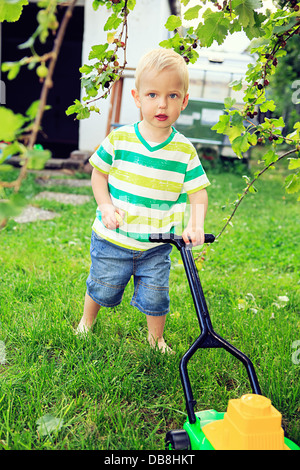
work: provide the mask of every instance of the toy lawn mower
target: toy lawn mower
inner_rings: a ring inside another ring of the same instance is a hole
[[[300,450],[299,446],[284,436],[284,431],[281,424],[282,416],[272,405],[270,400],[262,395],[254,367],[250,359],[244,354],[216,333],[213,329],[198,273],[190,247],[186,245],[181,236],[170,234],[151,234],[149,240],[153,242],[171,243],[180,251],[183,263],[188,280],[196,311],[201,333],[182,358],[180,362],[180,375],[186,401],[187,417],[182,429],[167,432],[165,442],[167,450],[270,450]],[[213,410],[194,412],[195,403],[187,368],[188,362],[199,348],[223,348],[241,362],[246,368],[253,394],[246,394],[238,399],[229,400],[226,413]],[[216,239],[212,234],[205,234],[205,243],[212,243]]]

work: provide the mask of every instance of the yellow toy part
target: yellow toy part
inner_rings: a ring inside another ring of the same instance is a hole
[[[281,426],[282,416],[280,412],[273,407],[270,400],[263,396],[255,394],[245,394],[241,398],[229,400],[227,410],[224,415],[224,419],[206,424],[202,429],[206,437],[216,450],[290,450],[284,442],[284,432]]]
[[[119,226],[122,226],[123,224],[123,220],[121,216],[118,212],[115,212],[115,216],[117,220],[117,221],[119,224]]]

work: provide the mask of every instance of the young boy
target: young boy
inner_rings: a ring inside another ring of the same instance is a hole
[[[88,278],[83,316],[77,328],[77,332],[86,332],[92,327],[100,306],[113,307],[120,304],[124,290],[132,275],[134,276],[134,293],[131,304],[147,315],[148,339],[151,346],[157,346],[163,352],[171,352],[163,337],[166,315],[169,310],[169,277],[171,244],[157,244],[149,242],[149,233],[174,233],[175,226],[182,223],[188,193],[191,211],[190,219],[182,234],[184,241],[196,245],[204,244],[204,222],[208,202],[205,188],[209,183],[193,145],[171,126],[188,104],[188,68],[183,58],[174,51],[160,48],[147,53],[139,62],[136,72],[136,89],[131,91],[136,105],[141,110],[142,120],[134,125],[124,126],[110,133],[89,160],[93,167],[92,178],[92,187],[98,207],[93,227],[91,246],[91,270]]]

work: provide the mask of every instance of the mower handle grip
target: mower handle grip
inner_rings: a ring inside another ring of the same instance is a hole
[[[175,244],[177,246],[184,246],[186,245],[184,241],[183,240],[182,236],[172,233],[154,233],[149,236],[149,240],[150,242],[171,243]],[[205,234],[205,238],[204,243],[213,243],[216,237],[212,234]]]

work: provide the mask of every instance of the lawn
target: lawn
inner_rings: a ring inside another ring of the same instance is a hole
[[[57,211],[62,215],[52,221],[21,224],[11,221],[0,233],[0,336],[2,351],[0,367],[0,449],[58,449],[159,450],[164,448],[164,435],[170,429],[181,428],[185,419],[185,406],[178,368],[180,358],[198,335],[199,328],[179,253],[173,249],[170,290],[171,310],[166,323],[165,339],[177,354],[165,356],[149,348],[146,339],[146,321],[143,314],[129,305],[134,285],[128,284],[121,306],[115,309],[102,309],[92,333],[86,340],[75,336],[74,331],[81,316],[87,274],[89,269],[89,243],[95,208],[94,201],[77,207],[43,200],[35,203],[43,208]],[[300,339],[299,238],[299,206],[294,195],[285,194],[282,184],[282,174],[273,172],[256,185],[259,193],[247,197],[238,210],[231,227],[207,251],[200,275],[215,330],[252,359],[263,392],[281,413],[290,439],[300,445],[300,418],[299,343]],[[225,412],[229,398],[236,398],[251,391],[246,374],[242,366],[223,350],[199,350],[188,367],[198,411],[211,408]],[[209,206],[205,230],[217,234],[233,207],[232,203],[245,186],[241,175],[210,170]],[[41,190],[31,173],[22,186],[22,194],[29,200]],[[91,194],[91,188],[76,188],[76,193]],[[51,190],[71,192],[64,187],[55,186]]]

